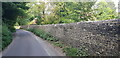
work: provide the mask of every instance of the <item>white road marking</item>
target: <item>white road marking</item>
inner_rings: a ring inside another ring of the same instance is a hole
[[[46,52],[49,56],[51,56],[47,49],[43,47]],[[37,43],[42,44],[38,41],[40,40],[34,35],[35,36],[31,36],[36,38],[35,39],[39,42]]]

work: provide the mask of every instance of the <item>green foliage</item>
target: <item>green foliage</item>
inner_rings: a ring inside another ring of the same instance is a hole
[[[17,22],[15,22],[19,24],[17,25],[28,25],[30,21],[29,19],[25,18],[17,18]]]
[[[13,26],[17,21],[17,25],[28,25],[30,21],[31,21],[35,18],[38,18],[37,21],[38,26],[40,24],[51,24],[66,23],[70,23],[84,21],[89,21],[102,20],[113,19],[117,18],[117,13],[115,12],[114,5],[113,6],[109,5],[114,3],[112,2],[108,2],[108,3],[104,1],[99,3],[98,2],[97,7],[92,9],[93,5],[97,2],[45,2],[47,3],[43,2],[28,2],[30,3],[26,2],[3,2],[2,6],[3,12],[2,10],[3,15],[2,15],[4,23],[6,23],[8,27],[9,27],[11,31],[12,30],[14,29]]]
[[[12,39],[12,33],[11,32],[5,24],[3,24],[2,27],[2,49],[3,49],[9,45],[11,43]]]
[[[38,18],[37,23],[37,24],[41,24],[41,23],[45,18],[45,3],[43,2],[36,2],[38,3],[34,2],[30,2],[32,3],[28,3],[25,5],[29,7],[29,8],[26,12],[30,17],[34,18]]]
[[[43,2],[30,2],[32,3],[27,3],[26,7],[27,6],[30,7],[27,12],[28,12],[28,14],[35,17],[36,16],[40,16],[45,14],[44,10],[45,12],[45,3]]]
[[[102,20],[113,19],[117,18],[117,13],[115,11],[113,2],[107,2],[103,1],[105,2],[100,2],[96,5],[98,6],[94,8],[92,7],[94,6],[96,2],[45,2],[47,3],[41,2],[39,2],[35,3],[37,2],[28,3],[27,6],[30,7],[30,8],[27,13],[31,15],[33,17],[38,17],[37,24],[51,24],[66,23],[70,23],[84,21],[91,21]],[[113,6],[110,5],[113,4]]]
[[[64,45],[62,43],[58,42],[56,42],[52,43],[56,46],[61,47],[59,48],[64,48]]]
[[[62,17],[59,23],[71,23],[75,22],[75,20],[63,18]]]
[[[24,21],[25,23],[28,22],[30,21],[23,20],[21,19],[27,18],[27,14],[25,12],[26,9],[27,11],[28,7],[24,6],[27,4],[24,2],[3,2],[2,5],[2,14],[3,12],[2,17],[3,22],[7,25],[9,29],[13,32],[15,31],[14,26],[16,22],[20,25],[24,25]]]
[[[104,0],[102,1],[97,4],[97,8],[94,9],[94,13],[97,20],[104,20],[113,19],[117,18],[117,14],[118,15],[116,11],[115,6],[113,3],[114,2],[105,2]]]
[[[64,50],[67,54],[65,55],[70,56],[76,56],[78,50],[75,48],[64,48]]]
[[[92,4],[93,6],[95,2],[46,2],[48,3],[41,2],[37,2],[39,3],[33,2],[35,3],[31,2],[33,3],[28,3],[27,6],[31,8],[27,11],[28,14],[32,14],[30,15],[34,17],[39,17],[38,20],[38,22],[36,23],[41,24],[51,24],[66,23],[70,23],[82,21],[94,20],[95,19],[93,15],[93,13],[91,13],[92,9],[91,10]],[[51,6],[48,6],[49,5]]]
[[[38,36],[46,40],[53,41],[57,40],[53,38],[55,37],[53,37],[47,33],[42,30],[38,29],[27,29],[27,30],[32,32]]]
[[[117,20],[118,19],[120,19],[120,12],[118,12]]]
[[[66,51],[66,55],[69,56],[88,56],[88,55],[84,49],[83,47],[82,50],[77,48],[70,47],[66,47],[62,50],[64,50],[65,53]],[[82,47],[82,46],[81,45],[81,47]]]
[[[62,7],[59,10],[57,10],[57,14],[60,15],[60,17],[62,17],[63,18],[64,17],[65,19],[69,19],[75,22],[79,22],[79,21],[88,21],[89,20],[95,19],[93,18],[93,14],[91,12],[93,10],[91,9],[92,5],[94,5],[95,2],[65,2],[65,3],[64,2],[62,6],[60,5]],[[60,4],[62,4],[60,3]],[[61,20],[62,21],[62,20]],[[66,23],[66,22],[65,22]]]

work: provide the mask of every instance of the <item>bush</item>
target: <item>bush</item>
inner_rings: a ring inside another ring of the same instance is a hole
[[[2,26],[2,49],[3,51],[5,47],[6,47],[11,43],[12,39],[12,33],[4,23]]]
[[[88,55],[84,48],[81,49],[83,50],[76,48],[70,47],[66,47],[63,49],[67,56],[88,56]]]
[[[56,42],[52,43],[56,46],[57,46],[61,48],[65,47],[64,46],[63,44],[58,42]]]
[[[78,49],[74,48],[72,48],[66,47],[68,48],[64,48],[64,50],[67,54],[65,55],[70,56],[76,56],[77,54]]]

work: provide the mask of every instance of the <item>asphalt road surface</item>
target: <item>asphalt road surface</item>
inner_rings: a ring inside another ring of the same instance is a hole
[[[14,38],[11,44],[2,52],[2,56],[63,56],[65,55],[61,53],[47,42],[36,36],[32,33],[24,30],[18,29],[14,35]]]

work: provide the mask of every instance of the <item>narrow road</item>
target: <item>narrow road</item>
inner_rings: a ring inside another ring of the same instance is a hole
[[[32,33],[24,30],[20,30],[20,29],[16,31],[14,38],[11,44],[2,52],[2,56],[63,56],[65,55],[60,52],[56,50],[58,49],[56,49],[51,45],[47,42],[36,36]]]

